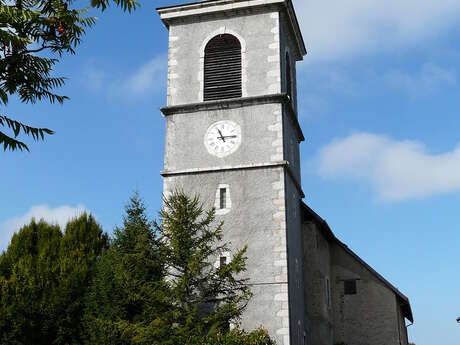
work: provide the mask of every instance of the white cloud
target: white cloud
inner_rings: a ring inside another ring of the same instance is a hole
[[[103,64],[95,60],[88,60],[81,70],[81,81],[89,91],[98,93],[102,92],[110,100],[118,99],[133,100],[138,100],[144,98],[149,99],[148,96],[161,91],[166,91],[167,69],[167,55],[158,55],[149,60],[132,71],[123,75],[116,70],[120,66]]]
[[[447,69],[436,64],[432,63],[424,63],[422,66],[420,71],[415,74],[411,74],[404,71],[396,70],[392,70],[386,73],[384,80],[391,86],[407,92],[413,97],[422,96],[427,92],[433,91],[441,86],[455,86],[457,83],[456,69]]]
[[[331,63],[325,64],[319,68],[315,68],[305,77],[300,75],[300,82],[303,86],[299,98],[299,102],[303,116],[314,116],[331,110],[337,102],[337,97],[345,97],[349,100],[360,101],[369,97],[375,97],[376,90],[398,97],[410,100],[426,100],[431,97],[435,97],[445,92],[458,88],[457,71],[452,63],[442,65],[434,62],[426,62],[417,66],[413,66],[409,69],[387,69],[382,71],[366,66],[341,66]]]
[[[85,65],[83,69],[83,77],[84,77],[82,81],[87,88],[92,91],[100,91],[102,88],[106,78],[107,77],[105,72],[102,68],[98,66],[94,60],[89,60]]]
[[[407,140],[397,141],[385,136],[366,133],[357,133],[342,139],[336,140],[320,150],[318,160],[318,172],[322,177],[349,178],[369,183],[382,200],[395,201],[416,198],[424,198],[438,194],[460,191],[460,143],[453,151],[436,154],[430,153],[422,143]]]
[[[153,58],[149,61],[142,65],[130,74],[118,79],[111,81],[108,91],[110,97],[122,97],[131,99],[149,95],[157,91],[164,90],[166,89],[167,56],[160,55]]]
[[[460,18],[460,1],[455,0],[332,0],[316,1],[296,0],[295,4],[304,35],[311,54],[310,60],[332,60],[385,50],[402,48],[409,44],[425,43],[428,38],[433,37],[440,32],[457,25]]]
[[[58,224],[63,228],[64,228],[67,222],[73,218],[82,214],[87,209],[82,205],[77,205],[76,207],[68,206],[63,206],[52,208],[46,205],[33,206],[26,214],[21,216],[7,220],[0,224],[0,251],[6,249],[11,239],[12,235],[20,229],[24,225],[29,223],[34,217],[37,221],[43,219],[48,222]]]

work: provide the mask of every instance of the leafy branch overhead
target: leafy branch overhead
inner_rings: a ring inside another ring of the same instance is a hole
[[[50,135],[54,133],[52,130],[45,128],[36,128],[25,125],[18,121],[16,121],[0,115],[0,126],[6,127],[10,128],[13,132],[16,138],[22,130],[26,135],[32,135],[33,139],[38,141],[39,139],[44,140],[45,133],[46,134]],[[12,150],[16,150],[16,149],[29,151],[27,146],[22,142],[8,137],[1,132],[0,133],[0,144],[4,138],[3,144],[4,150],[8,150],[8,145],[7,140],[10,140],[10,145]]]
[[[78,47],[87,29],[95,24],[96,18],[88,15],[89,6],[105,11],[112,3],[124,10],[130,12],[140,4],[135,0],[91,0],[87,8],[76,8],[73,1],[55,0],[0,0],[0,107],[4,108],[0,119],[0,143],[4,150],[28,150],[27,145],[18,137],[22,134],[30,136],[35,140],[44,140],[45,136],[53,134],[52,130],[45,128],[36,128],[12,119],[11,115],[4,114],[10,97],[15,96],[22,102],[34,104],[41,101],[46,101],[62,104],[69,97],[57,93],[56,89],[62,87],[67,79],[63,77],[57,77],[52,75],[53,70],[64,54],[75,54]],[[7,134],[1,128],[8,130],[13,133]]]

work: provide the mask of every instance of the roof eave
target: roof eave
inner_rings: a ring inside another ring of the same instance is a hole
[[[303,60],[304,55],[307,55],[307,51],[305,43],[300,27],[296,13],[291,0],[287,0],[285,3],[286,8],[288,15],[290,18],[290,22],[294,32],[299,50],[300,56],[301,56],[300,60]]]
[[[211,1],[203,1],[167,7],[160,7],[156,9],[164,25],[169,28],[171,19],[172,20],[179,18],[210,14],[223,11],[230,11],[252,7],[260,7],[268,5],[282,5],[285,9],[289,18],[289,21],[295,36],[297,43],[299,56],[299,60],[302,60],[307,53],[306,48],[294,8],[291,0],[267,0],[262,3],[260,2],[250,5],[251,1],[243,0],[213,0]],[[212,9],[213,6],[221,6],[221,9]]]

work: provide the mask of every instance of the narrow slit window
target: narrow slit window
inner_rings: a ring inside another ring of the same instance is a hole
[[[288,53],[286,53],[286,92],[290,100],[292,101],[292,75],[290,58]]]
[[[226,201],[227,195],[227,189],[225,188],[220,188],[220,209],[226,209],[227,205]]]
[[[326,278],[326,291],[327,307],[330,308],[331,306],[331,295],[330,282],[329,278]]]
[[[225,256],[221,256],[223,257],[220,257],[220,267],[222,267],[226,265],[227,263],[227,258]]]
[[[357,281],[353,279],[354,280],[345,280],[344,283],[344,294],[347,295],[356,295],[357,293]]]
[[[211,39],[206,46],[205,50],[204,67],[204,101],[218,100],[223,99],[238,98],[242,97],[242,58],[241,45],[239,41],[235,36],[228,34],[221,34]]]

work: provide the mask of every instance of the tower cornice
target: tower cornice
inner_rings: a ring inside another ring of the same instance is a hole
[[[209,101],[164,107],[159,110],[166,116],[177,114],[194,113],[192,112],[215,110],[230,109],[253,105],[277,103],[284,103],[287,107],[287,113],[290,120],[296,129],[298,136],[299,142],[305,141],[305,137],[298,121],[298,115],[295,110],[290,99],[286,93],[276,94],[259,96],[247,97],[221,100],[213,101]]]
[[[203,168],[199,168],[183,170],[171,171],[163,171],[159,173],[163,177],[167,177],[185,175],[207,174],[212,173],[217,173],[227,171],[249,170],[277,168],[281,167],[285,169],[289,175],[299,192],[302,198],[306,198],[302,188],[301,184],[292,170],[292,169],[288,161],[282,161],[273,163],[252,164],[231,166],[224,166]]]
[[[289,23],[294,34],[297,45],[299,59],[301,60],[307,53],[306,46],[300,28],[294,8],[291,0],[213,0],[209,1],[204,1],[165,7],[156,8],[164,25],[169,28],[170,24],[176,21],[198,16],[202,17],[208,15],[226,12],[234,12],[239,10],[262,9],[266,9],[270,6],[276,6],[285,11],[289,19]]]

